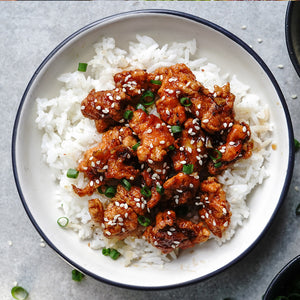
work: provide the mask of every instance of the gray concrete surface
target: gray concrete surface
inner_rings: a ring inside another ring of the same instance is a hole
[[[296,137],[300,140],[300,80],[293,68],[288,55],[285,40],[285,17],[287,2],[167,2],[117,1],[79,2],[0,2],[0,9],[0,137],[1,176],[0,205],[0,299],[12,299],[10,291],[16,282],[26,288],[30,294],[29,299],[109,299],[113,300],[134,299],[211,299],[221,300],[227,297],[247,300],[260,299],[272,278],[286,263],[300,253],[300,217],[295,217],[295,209],[300,200],[298,188],[300,184],[300,172],[299,168],[300,152],[296,156],[295,169],[289,193],[269,230],[253,251],[236,264],[219,274],[203,282],[177,289],[161,291],[134,291],[110,286],[97,281],[92,278],[86,278],[80,283],[71,280],[71,267],[58,257],[52,249],[42,243],[39,236],[27,216],[19,198],[13,178],[10,153],[13,122],[22,95],[29,80],[40,63],[51,50],[62,40],[76,30],[87,24],[100,18],[124,11],[147,8],[163,8],[179,10],[197,15],[224,27],[235,34],[253,47],[266,63],[275,76],[283,92],[291,114]],[[298,99],[292,99],[292,95],[298,95]],[[244,24],[247,29],[241,29]]]

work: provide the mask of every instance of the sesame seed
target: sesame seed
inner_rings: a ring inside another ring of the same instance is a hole
[[[241,28],[242,29],[244,30],[248,28],[247,27],[246,25],[242,25]]]
[[[134,180],[134,177],[132,176],[128,179],[133,180]]]
[[[107,231],[106,230],[106,234],[110,236],[111,234],[111,232]]]
[[[149,129],[145,132],[148,133],[152,133],[152,129]]]
[[[136,206],[140,208],[141,204],[140,203],[136,203]]]
[[[202,123],[208,123],[210,121],[208,119],[204,119],[203,118]]]
[[[160,144],[163,144],[161,145],[165,144],[165,142],[163,139],[161,142],[160,140]]]
[[[247,130],[247,127],[245,125],[242,130],[244,132],[248,131]]]
[[[115,204],[116,206],[120,206],[120,203],[117,201],[115,201]]]
[[[183,164],[186,164],[187,162],[184,160],[179,163]]]
[[[85,106],[81,106],[81,110],[84,110],[85,108]]]
[[[293,99],[297,99],[297,95],[296,94],[292,94],[294,95],[291,95],[292,100]]]
[[[264,41],[260,38],[258,38],[257,41],[258,43],[262,43]]]
[[[283,69],[284,67],[284,65],[280,64],[277,66],[279,69]]]
[[[167,231],[167,234],[170,236],[172,236],[172,232],[171,231]]]
[[[91,187],[95,184],[94,183],[93,181],[90,181],[90,185]]]
[[[191,182],[189,186],[191,188],[193,188],[194,186]]]
[[[153,160],[152,159],[148,159],[148,163],[152,164],[153,162]]]

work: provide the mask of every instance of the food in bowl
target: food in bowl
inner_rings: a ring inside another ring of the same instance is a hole
[[[138,42],[130,42],[128,51],[116,47],[114,39],[105,38],[95,46],[96,55],[88,64],[87,73],[77,71],[60,76],[59,80],[65,83],[58,97],[51,99],[38,99],[38,113],[37,124],[43,132],[42,151],[45,162],[49,165],[58,184],[57,201],[69,221],[68,228],[78,231],[80,238],[88,240],[92,249],[115,248],[121,253],[126,265],[133,263],[164,263],[177,257],[179,248],[188,248],[213,238],[220,244],[232,238],[237,228],[250,215],[246,203],[246,197],[257,184],[261,184],[268,175],[264,166],[270,154],[269,148],[272,141],[272,127],[269,121],[268,107],[234,76],[220,75],[220,70],[204,58],[197,57],[195,41],[159,46],[151,37],[137,36]],[[67,178],[67,169],[75,169],[76,178]]]

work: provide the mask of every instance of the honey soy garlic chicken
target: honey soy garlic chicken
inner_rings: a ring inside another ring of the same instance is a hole
[[[92,221],[102,227],[105,237],[122,240],[129,236],[143,237],[154,246],[166,254],[176,249],[185,249],[206,241],[211,234],[220,238],[229,226],[231,216],[230,205],[226,199],[226,195],[216,176],[221,173],[238,159],[251,157],[252,144],[250,140],[251,134],[249,125],[235,120],[233,108],[235,97],[230,91],[229,83],[222,87],[215,86],[213,93],[205,88],[185,64],[177,64],[172,66],[160,68],[150,74],[143,70],[129,70],[114,75],[115,89],[106,91],[91,91],[81,104],[81,109],[83,116],[94,120],[98,132],[103,134],[101,142],[85,152],[77,168],[87,179],[87,185],[82,188],[73,185],[74,192],[81,196],[89,195],[93,197],[89,202],[89,211]],[[104,201],[101,195],[107,196]]]

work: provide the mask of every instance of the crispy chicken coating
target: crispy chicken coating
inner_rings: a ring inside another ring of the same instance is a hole
[[[96,126],[99,133],[104,132],[108,127],[112,125],[116,122],[120,122],[123,118],[123,116],[127,103],[130,98],[122,91],[119,89],[103,91],[99,91],[97,92],[93,89],[88,95],[81,103],[81,111],[84,116],[90,119],[97,120],[103,120],[101,121],[97,121]]]
[[[179,218],[177,219],[174,211],[170,210],[166,210],[166,211],[158,213],[156,217],[156,225],[147,227],[146,231],[144,232],[144,236],[146,240],[166,254],[171,252],[177,248],[184,249],[192,247],[196,244],[204,242],[209,238],[210,233],[209,231],[202,222],[196,224],[190,221]]]
[[[112,202],[108,206],[104,212],[104,228],[103,232],[105,237],[110,238],[116,237],[121,240],[125,238],[130,235],[134,235],[138,228],[138,217],[132,208],[128,206],[126,202],[121,199],[112,199]]]
[[[79,196],[90,195],[100,186],[102,186],[105,182],[105,178],[110,178],[119,179],[126,178],[133,181],[139,174],[139,170],[135,168],[135,160],[134,162],[135,153],[132,149],[132,146],[136,144],[136,140],[133,136],[131,129],[127,127],[122,127],[118,126],[104,133],[102,137],[102,141],[96,146],[87,150],[78,166],[78,171],[83,172],[90,181],[86,187],[82,189],[78,188],[73,185],[73,189]]]
[[[169,179],[163,184],[163,188],[165,189],[165,196],[168,200],[169,198],[170,203],[172,206],[176,206],[181,205],[186,203],[194,197],[200,185],[200,182],[196,174],[195,176],[182,173],[179,173]]]
[[[164,74],[162,83],[161,88],[157,91],[160,98],[156,103],[157,110],[161,117],[163,121],[170,125],[178,125],[183,123],[187,118],[186,109],[180,102],[181,97],[191,97],[195,95],[198,91],[200,89],[201,85],[196,79],[195,75],[191,71],[185,64],[177,64],[170,67],[166,70],[161,70]]]
[[[88,205],[89,212],[93,221],[98,223],[101,224],[103,223],[104,214],[104,210],[103,205],[99,199],[96,198],[94,199],[89,200]]]
[[[211,134],[217,133],[225,129],[229,126],[234,123],[234,117],[233,106],[235,97],[230,91],[230,84],[228,83],[222,87],[215,86],[213,95],[207,89],[203,88],[198,94],[191,98],[192,105],[191,110],[194,115],[201,120],[201,127],[207,132]]]
[[[172,156],[173,163],[175,171],[182,171],[184,164],[193,164],[194,167],[193,170],[199,172],[205,167],[205,163],[207,156],[207,151],[205,145],[206,137],[204,133],[200,127],[199,120],[190,118],[184,124],[184,128],[180,137],[175,144],[176,148]]]
[[[218,237],[222,237],[223,232],[226,230],[230,223],[231,212],[230,211],[230,205],[226,199],[226,195],[220,184],[215,177],[210,177],[201,183],[201,197],[200,197],[203,207],[203,208],[199,210],[199,214],[211,232]]]
[[[137,69],[135,70],[129,71],[125,71],[115,74],[114,79],[116,87],[117,88],[118,88],[123,92],[125,92],[128,96],[132,97],[141,96],[142,92],[146,90],[148,87],[148,75],[146,71],[144,70]]]
[[[137,150],[137,154],[139,161],[144,162],[148,162],[150,165],[154,162],[162,162],[167,153],[169,146],[174,143],[174,138],[165,124],[160,118],[152,114],[149,115],[142,110],[138,109],[133,113],[133,117],[130,121],[129,124],[133,131],[137,134],[140,139],[141,143]]]
[[[220,154],[220,158],[215,161],[210,161],[208,165],[208,170],[210,174],[214,175],[219,174],[239,158],[247,158],[251,156],[252,148],[253,144],[248,142],[251,136],[250,127],[246,123],[242,122],[241,124],[237,123],[232,126],[229,130],[226,140],[226,144],[220,145],[217,149]]]

